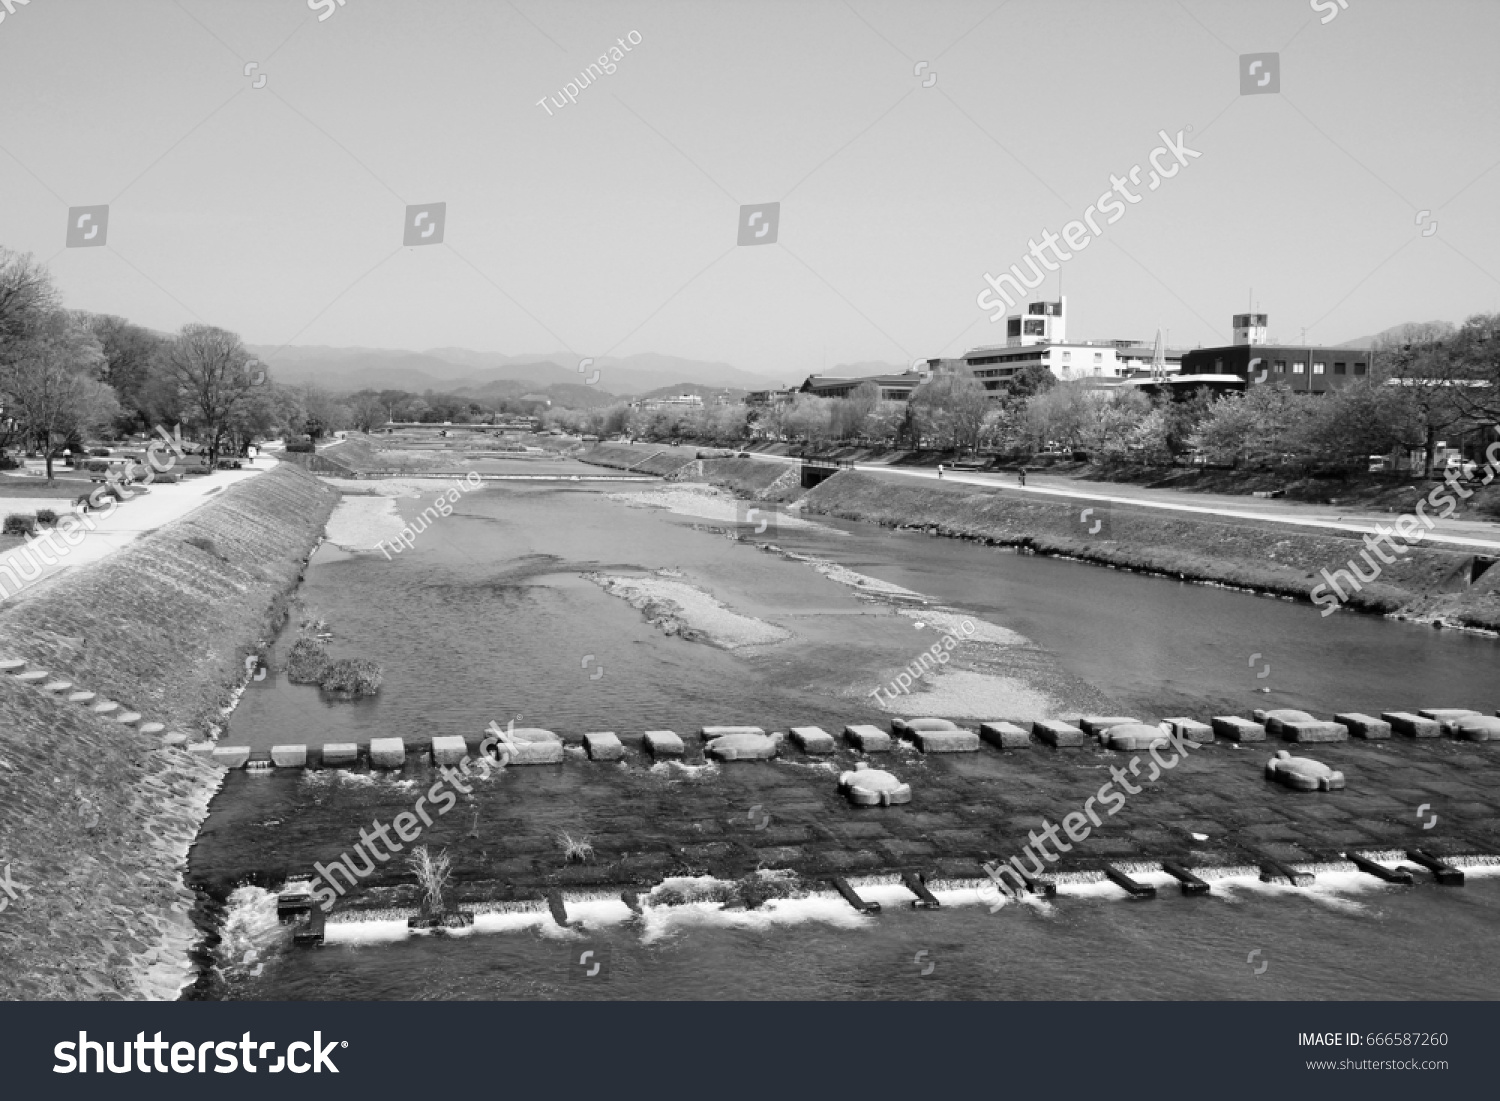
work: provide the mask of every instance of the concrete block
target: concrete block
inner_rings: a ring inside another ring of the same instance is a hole
[[[663,730],[645,732],[644,737],[645,745],[653,757],[682,757],[685,751],[683,742],[675,732]]]
[[[276,767],[306,767],[308,754],[306,745],[281,745],[271,747],[271,759]]]
[[[1044,720],[1033,723],[1033,732],[1039,740],[1055,747],[1078,747],[1084,745],[1084,734],[1080,728],[1062,720]]]
[[[92,702],[96,697],[96,693],[89,691],[83,690],[70,693],[68,697],[69,702],[82,704]]]
[[[89,709],[96,714],[104,715],[119,710],[120,705],[113,701],[106,700],[95,704]]]
[[[1279,735],[1285,740],[1297,743],[1338,742],[1347,740],[1349,733],[1348,728],[1339,723],[1314,720],[1310,722],[1282,722]]]
[[[441,736],[432,738],[432,751],[433,763],[438,766],[456,766],[467,757],[468,751],[465,739],[460,736]]]
[[[1213,727],[1209,724],[1184,717],[1164,719],[1169,729],[1180,739],[1201,743],[1213,742],[1215,738]]]
[[[1077,724],[1087,736],[1097,737],[1107,730],[1114,726],[1129,724],[1139,724],[1141,720],[1131,717],[1107,716],[1083,716]]]
[[[214,762],[226,768],[242,768],[248,761],[252,752],[249,747],[214,747],[211,754]]]
[[[1480,742],[1500,741],[1500,717],[1478,715],[1457,720],[1451,728],[1452,736],[1462,740]]]
[[[33,670],[15,675],[15,679],[23,683],[34,684],[45,681],[51,677],[51,673],[46,671],[38,670]]]
[[[72,682],[67,680],[52,680],[40,685],[42,691],[50,693],[61,692],[73,687]]]
[[[919,730],[912,733],[911,737],[921,751],[926,754],[969,752],[977,752],[981,743],[978,736],[974,731],[960,729],[949,730]]]
[[[1118,724],[1105,728],[1102,733],[1101,742],[1107,748],[1124,751],[1135,751],[1148,750],[1154,745],[1166,745],[1170,742],[1167,732],[1158,726],[1132,722]]]
[[[1278,708],[1267,710],[1256,710],[1253,714],[1254,720],[1264,726],[1269,737],[1292,740],[1289,731],[1290,725],[1296,723],[1311,723],[1317,721],[1312,714],[1298,709]]]
[[[618,737],[612,732],[586,732],[583,737],[586,749],[591,760],[602,761],[620,760],[623,756],[623,746]]]
[[[131,711],[123,711],[119,713],[111,716],[111,720],[123,725],[133,725],[140,721],[142,717],[141,714]]]
[[[210,757],[216,747],[213,742],[203,741],[188,745],[188,752],[199,756]]]
[[[938,718],[920,718],[912,719],[894,718],[891,723],[891,733],[896,736],[913,737],[917,732],[926,731],[954,730],[959,729],[956,723],[949,720]]]
[[[14,674],[19,670],[24,669],[27,663],[24,659],[12,658],[0,659],[0,673],[9,673]]]
[[[1429,709],[1419,709],[1418,715],[1424,718],[1435,720],[1440,724],[1442,733],[1451,735],[1458,720],[1472,718],[1483,717],[1483,712],[1469,709]]]
[[[165,724],[158,722],[152,721],[141,724],[138,729],[141,733],[151,735],[161,733],[165,728]]]
[[[325,743],[322,747],[320,760],[322,765],[326,767],[350,765],[357,763],[358,757],[358,746],[354,743]]]
[[[765,734],[746,730],[716,737],[707,743],[705,754],[720,760],[766,760],[776,757],[777,743],[775,739]]]
[[[756,726],[705,726],[700,729],[700,738],[704,741],[710,741],[717,738],[734,734],[745,733],[765,735],[765,731],[761,728]]]
[[[1215,735],[1236,742],[1257,742],[1266,740],[1266,728],[1260,724],[1240,717],[1230,716],[1215,716],[1211,721]]]
[[[843,732],[845,739],[863,752],[885,752],[891,750],[892,744],[890,736],[875,726],[864,724],[858,725],[847,725]]]
[[[1394,733],[1413,738],[1435,738],[1440,736],[1442,731],[1441,723],[1434,719],[1427,718],[1407,712],[1385,712],[1380,717],[1390,725]]]
[[[552,731],[539,728],[520,728],[509,732],[509,737],[513,744],[509,765],[539,765],[561,763],[564,758],[564,744],[559,736]]]
[[[173,731],[166,734],[163,738],[164,744],[171,745],[183,745],[188,739],[185,733]]]
[[[820,727],[812,726],[790,728],[790,734],[792,739],[805,754],[826,754],[834,752],[836,744],[834,738]]]
[[[1021,727],[1008,722],[981,722],[979,732],[982,740],[998,748],[1022,748],[1031,745],[1031,734]]]
[[[401,768],[405,766],[406,755],[404,741],[400,738],[371,739],[369,747],[370,763],[372,767],[387,768]]]
[[[1362,713],[1340,713],[1335,716],[1335,721],[1344,726],[1352,736],[1370,740],[1389,739],[1392,732],[1391,724]]]

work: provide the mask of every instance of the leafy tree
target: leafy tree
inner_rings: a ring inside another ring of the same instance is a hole
[[[0,361],[0,389],[7,416],[16,418],[28,442],[42,449],[48,481],[52,480],[54,440],[94,429],[107,422],[119,409],[112,392],[97,376],[104,363],[100,345],[81,316],[55,308],[43,316],[28,318],[23,336],[7,340],[5,360]]]
[[[246,365],[249,359],[238,336],[220,328],[195,323],[186,325],[164,348],[162,362],[165,372],[175,385],[190,423],[201,433],[206,442],[210,467],[215,466],[234,417],[253,389],[252,376]]]

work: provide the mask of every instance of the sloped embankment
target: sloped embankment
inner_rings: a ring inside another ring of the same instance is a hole
[[[1035,498],[956,484],[912,483],[865,473],[845,471],[804,494],[805,511],[1001,545],[1017,546],[1102,564],[1310,599],[1312,591],[1323,582],[1322,571],[1345,569],[1353,558],[1368,575],[1369,568],[1359,556],[1366,547],[1358,536],[1331,531],[1318,532],[1265,522],[1187,516],[1160,510],[1117,506],[1100,510],[1109,527],[1096,536],[1086,536],[1079,514],[1090,502]],[[1383,568],[1379,580],[1352,594],[1349,605],[1364,611],[1417,613],[1437,600],[1450,618],[1469,626],[1500,628],[1500,602],[1491,586],[1500,579],[1485,575],[1471,589],[1474,555],[1420,546]]]
[[[800,473],[799,464],[735,458],[719,458],[694,461],[673,475],[673,479],[706,481],[710,484],[728,489],[741,496],[762,500],[787,501],[801,494]]]
[[[182,883],[186,856],[221,778],[217,768],[164,741],[6,676],[0,676],[0,859],[22,891],[0,917],[0,997],[17,999],[172,998],[189,975],[188,954],[196,937],[189,915],[195,899]],[[22,605],[0,609],[0,656],[20,658],[177,731],[204,736],[245,678],[244,658],[272,635],[338,495],[312,477],[286,464],[228,490],[219,498],[104,560],[57,579]]]
[[[695,461],[690,454],[668,449],[657,450],[619,445],[600,444],[577,456],[583,462],[638,473],[666,476],[673,474]]]

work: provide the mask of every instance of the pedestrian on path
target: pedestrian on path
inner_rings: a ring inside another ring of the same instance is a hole
[[[944,471],[943,466],[940,462],[937,466],[937,473],[939,480],[942,480]]]
[[[1018,471],[1018,481],[1020,486],[1023,487],[1026,485],[1027,468],[1023,464]]]

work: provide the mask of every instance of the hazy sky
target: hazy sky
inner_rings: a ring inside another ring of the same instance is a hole
[[[0,243],[48,258],[69,305],[123,316],[163,330],[197,319],[238,331],[248,342],[626,355],[644,350],[728,362],[790,382],[836,363],[949,355],[1004,337],[976,303],[985,276],[1018,263],[1045,228],[1057,233],[1137,164],[1144,182],[1162,129],[1200,153],[1048,277],[1069,296],[1071,338],[1150,337],[1162,326],[1176,345],[1225,343],[1251,288],[1274,337],[1339,342],[1410,320],[1451,319],[1500,308],[1500,69],[1500,2],[1408,2],[1312,0],[1022,0],[939,3],[544,3],[522,0],[313,0],[254,0],[0,0],[0,132]],[[110,205],[106,247],[64,248],[70,206]],[[403,248],[407,205],[447,203],[443,244]],[[781,203],[776,244],[737,246],[741,204]],[[538,107],[622,38],[632,49],[563,108]],[[1280,92],[1241,95],[1240,54],[1279,53]]]

